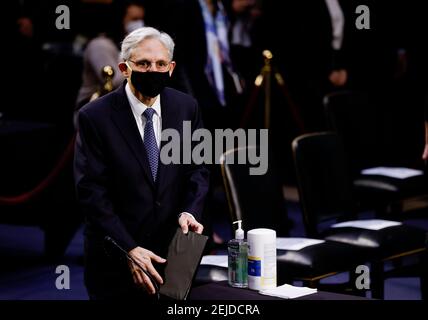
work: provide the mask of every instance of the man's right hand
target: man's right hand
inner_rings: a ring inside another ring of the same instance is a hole
[[[155,280],[160,284],[163,284],[163,280],[159,274],[153,266],[152,260],[158,263],[165,263],[166,259],[161,258],[152,252],[141,247],[137,247],[129,252],[129,255],[138,262],[141,266],[145,270],[152,275]],[[131,261],[129,260],[128,264],[131,270],[135,284],[140,287],[144,288],[149,294],[156,294],[155,288],[150,279],[142,270]]]

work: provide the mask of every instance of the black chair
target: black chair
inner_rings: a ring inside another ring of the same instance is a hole
[[[385,115],[375,111],[379,109],[373,98],[364,92],[340,91],[326,95],[324,99],[324,106],[328,129],[337,133],[343,140],[344,146],[350,160],[348,166],[350,170],[356,197],[363,208],[375,208],[379,214],[387,216],[393,214],[402,213],[407,201],[428,195],[428,190],[425,176],[421,175],[405,179],[399,179],[378,175],[362,175],[361,171],[367,168],[379,166],[392,166],[407,167],[410,163],[399,158],[391,151],[396,148],[384,137],[390,137],[391,135],[388,123],[390,122]]]
[[[301,204],[304,216],[305,225],[309,236],[322,238],[348,244],[363,249],[367,254],[368,260],[372,265],[371,271],[372,279],[372,295],[377,298],[383,298],[383,280],[387,275],[384,271],[384,262],[389,261],[397,262],[399,258],[416,254],[426,255],[426,249],[425,245],[426,231],[403,224],[389,227],[375,231],[353,227],[331,227],[332,221],[348,221],[358,219],[353,199],[352,186],[346,162],[345,152],[340,137],[333,132],[307,134],[296,138],[292,145]],[[423,288],[423,295],[426,295],[426,288]],[[423,281],[425,275],[420,277]]]
[[[251,149],[259,151],[254,145],[248,147],[229,150],[222,157],[220,162],[231,215],[231,221],[242,220],[244,230],[248,231],[254,228],[268,228],[276,230],[279,237],[288,235],[286,205],[282,190],[282,185],[276,173],[276,167],[273,161],[269,161],[267,173],[263,175],[249,175],[250,164],[233,164],[232,159],[236,162],[241,152],[247,153]],[[277,260],[278,284],[289,283],[295,280],[303,281],[307,285],[313,287],[319,287],[320,280],[340,272],[344,272],[352,270],[364,261],[365,257],[360,249],[349,245],[327,240],[327,241],[297,250],[277,250]],[[350,284],[346,283],[344,288],[340,286],[332,289],[347,290]]]
[[[231,215],[231,222],[238,220],[243,220],[243,226],[247,231],[256,228],[267,228],[276,230],[279,237],[288,235],[291,225],[287,213],[280,176],[276,174],[277,170],[270,154],[266,156],[269,162],[267,172],[262,175],[250,175],[249,168],[252,166],[248,164],[235,164],[240,156],[246,156],[249,149],[253,149],[258,155],[260,151],[259,147],[248,147],[233,149],[228,151],[221,157],[220,162],[225,190]]]

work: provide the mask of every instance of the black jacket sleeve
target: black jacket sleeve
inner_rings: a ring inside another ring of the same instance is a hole
[[[186,167],[185,174],[185,190],[186,190],[182,204],[182,208],[181,212],[188,212],[194,215],[197,220],[201,221],[202,212],[204,207],[204,203],[209,187],[209,170],[202,164],[197,164],[193,163]],[[198,129],[203,128],[203,123],[201,117],[201,113],[197,103],[194,99],[194,116],[192,122],[192,133]],[[195,146],[195,142],[192,142],[192,151]]]
[[[108,167],[106,164],[106,155],[103,149],[102,141],[93,123],[84,110],[80,110],[78,117],[78,133],[75,148],[74,173],[78,200],[88,223],[104,236],[109,236],[118,242],[128,252],[138,245],[128,232],[117,214],[115,214],[114,207],[108,193]]]

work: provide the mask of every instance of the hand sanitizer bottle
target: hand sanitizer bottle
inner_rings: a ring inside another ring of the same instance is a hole
[[[241,228],[242,220],[239,220],[232,223],[234,224],[238,224],[238,228],[235,232],[235,239],[230,240],[228,243],[228,279],[229,285],[233,287],[246,288],[248,285],[248,275],[247,271],[248,259],[248,246],[246,240],[244,240],[244,230]]]

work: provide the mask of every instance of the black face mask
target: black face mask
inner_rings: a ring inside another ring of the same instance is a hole
[[[151,97],[156,97],[167,85],[170,78],[169,71],[165,72],[143,72],[132,70],[131,77],[131,81],[136,90],[144,96]]]

